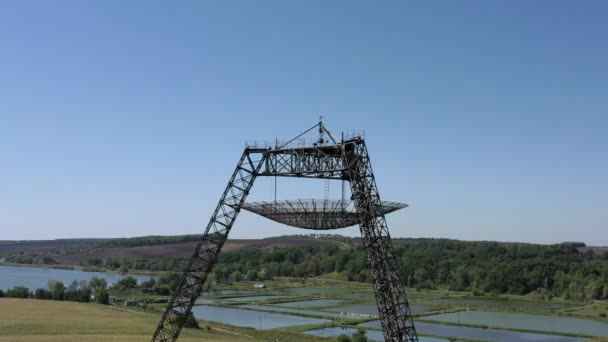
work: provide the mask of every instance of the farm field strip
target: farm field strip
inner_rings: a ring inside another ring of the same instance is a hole
[[[297,316],[244,309],[236,307],[222,307],[201,305],[193,306],[192,312],[198,320],[212,321],[235,326],[252,328],[257,329],[268,329],[283,328],[300,325],[309,325],[332,322],[330,320]]]
[[[304,332],[306,334],[322,337],[336,337],[342,334],[351,335],[357,332],[357,329],[352,328],[338,327],[331,327],[329,328],[325,328],[309,330]],[[367,336],[370,341],[384,341],[384,337],[381,331],[370,330],[366,330]],[[419,342],[446,342],[449,340],[437,338],[424,336],[419,336]]]
[[[579,334],[587,336],[608,336],[608,321],[604,321],[571,317],[528,314],[501,312],[477,311],[464,311],[460,312],[434,315],[424,317],[425,320],[429,321],[465,324],[513,329],[547,332],[570,334]]]
[[[338,318],[349,319],[356,318],[351,315],[324,311],[299,309],[280,307],[275,306],[263,305],[255,305],[247,304],[245,305],[240,305],[237,307],[244,308],[253,310],[264,311],[280,312],[289,313],[300,314],[312,316],[323,317]]]
[[[149,341],[150,335],[154,330],[158,321],[158,314],[123,311],[100,304],[28,299],[0,298],[0,341],[22,341],[26,342],[41,341],[107,341],[144,340]],[[230,334],[200,330],[184,329],[183,341],[191,341],[203,339],[211,341],[234,341]]]
[[[534,333],[495,329],[484,329],[477,327],[472,327],[416,321],[415,323],[416,329],[419,333],[436,336],[451,337],[455,337],[473,340],[505,342],[510,342],[514,341],[523,342],[583,342],[586,338],[577,337],[563,336],[548,334]],[[377,329],[381,329],[380,321],[372,321],[360,324],[363,327]]]

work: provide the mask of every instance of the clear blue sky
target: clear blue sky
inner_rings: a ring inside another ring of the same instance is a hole
[[[608,245],[608,3],[604,1],[433,1],[429,2],[289,1],[4,1],[0,2],[0,239],[32,239],[198,233],[205,226],[247,139],[287,138],[314,124],[321,113],[332,130],[365,129],[382,199],[408,202],[412,207],[388,217],[392,236],[540,242],[582,241],[594,245]],[[238,220],[230,237],[257,237],[306,232],[281,226],[245,213]],[[291,186],[279,179],[279,198],[322,196],[323,184]],[[260,181],[250,199],[272,198],[271,182]]]

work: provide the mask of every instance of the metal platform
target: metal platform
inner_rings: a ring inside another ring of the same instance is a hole
[[[265,201],[242,204],[244,209],[277,222],[291,226],[301,228],[317,230],[323,230],[343,228],[360,224],[361,220],[355,206],[354,202],[350,201],[317,199],[297,200]],[[379,216],[407,207],[407,204],[386,201],[382,201],[379,209],[377,212]]]

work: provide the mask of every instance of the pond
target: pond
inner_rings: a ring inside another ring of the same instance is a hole
[[[220,290],[208,291],[204,291],[200,294],[203,296],[215,296],[232,295],[251,294],[256,293],[255,291],[245,290],[237,290],[231,289],[233,290]]]
[[[357,291],[353,291],[333,294],[332,297],[370,301],[374,301],[374,293],[370,290],[361,290]],[[443,293],[426,292],[412,291],[408,291],[407,296],[409,300],[428,299],[432,299],[440,297],[446,295]]]
[[[516,300],[509,300],[486,298],[456,297],[446,298],[428,300],[424,300],[423,303],[433,306],[450,305],[455,306],[489,308],[496,308],[508,310],[550,310],[561,309],[574,306],[572,304],[552,302],[540,302]]]
[[[331,328],[325,328],[305,331],[304,333],[315,336],[326,337],[336,337],[343,334],[349,335],[349,336],[357,332],[357,330],[352,328],[333,327]],[[367,330],[366,333],[367,336],[370,341],[384,341],[384,337],[382,331]],[[419,342],[446,342],[447,340],[430,337],[422,336],[418,337]]]
[[[367,305],[359,305],[343,307],[328,309],[327,310],[338,312],[345,312],[366,315],[378,315],[377,305],[373,304]],[[414,305],[410,305],[411,313],[414,314],[429,311],[435,309],[431,307]]]
[[[429,292],[411,291],[407,291],[407,295],[408,299],[412,300],[415,299],[424,299],[429,298],[427,299],[437,298],[443,296],[445,296],[445,293],[439,292]]]
[[[335,294],[334,296],[339,298],[352,299],[369,301],[373,301],[374,299],[374,293],[370,291],[355,291],[357,292],[353,292],[347,293],[349,292]]]
[[[195,304],[213,304],[218,302],[218,300],[211,298],[200,297],[196,300]]]
[[[293,296],[270,295],[264,295],[262,296],[255,296],[239,297],[225,298],[225,300],[235,301],[240,302],[246,302],[265,301],[279,299],[293,298]]]
[[[303,295],[324,295],[340,293],[349,291],[349,289],[339,288],[316,287],[303,287],[299,288],[294,288],[284,289],[284,291],[290,292]]]
[[[290,302],[275,304],[274,305],[283,307],[304,308],[323,307],[327,307],[339,305],[348,302],[344,300],[328,299],[318,299],[316,300],[310,300]]]
[[[492,329],[486,329],[470,327],[415,321],[415,326],[418,333],[449,337],[455,337],[463,339],[480,340],[502,342],[581,342],[585,340],[584,338],[562,336],[502,330]],[[369,328],[381,329],[380,321],[371,321],[360,325]]]
[[[18,286],[23,286],[33,290],[40,288],[47,288],[48,284],[48,280],[53,279],[63,282],[65,286],[69,286],[72,281],[89,280],[93,277],[104,278],[109,285],[115,284],[120,279],[127,276],[132,276],[140,282],[155,277],[150,275],[142,275],[98,272],[89,272],[78,270],[71,270],[37,267],[5,266],[0,266],[0,289],[4,290]]]
[[[280,328],[290,326],[314,324],[330,322],[329,320],[273,313],[234,308],[230,308],[199,305],[195,305],[192,309],[193,314],[197,320],[207,320],[240,327],[246,327],[258,329],[269,329]]]
[[[430,320],[458,323],[494,326],[509,328],[554,332],[589,335],[594,336],[608,336],[608,322],[569,317],[562,317],[542,315],[523,314],[497,312],[465,311],[457,313],[452,313],[428,316],[423,319]]]
[[[251,309],[256,310],[262,310],[282,312],[289,313],[303,314],[307,315],[327,317],[336,318],[353,318],[352,315],[332,312],[311,310],[300,309],[280,307],[275,306],[255,305],[239,305],[239,307]]]

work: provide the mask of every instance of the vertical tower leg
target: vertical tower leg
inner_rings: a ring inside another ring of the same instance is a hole
[[[380,319],[386,341],[394,342],[399,341],[417,342],[418,340],[403,283],[398,273],[397,264],[393,252],[391,240],[386,221],[381,209],[381,202],[365,143],[362,139],[358,142],[345,146],[344,154],[348,167],[348,175],[356,208],[359,214],[362,240],[368,256],[368,261]]]
[[[183,273],[153,336],[152,341],[159,342],[176,341],[180,333],[186,318],[199,295],[203,285],[217,260],[218,255],[243,204],[266,157],[259,153],[255,153],[245,150],[239,161],[235,170],[205,230],[202,238],[196,248]]]

